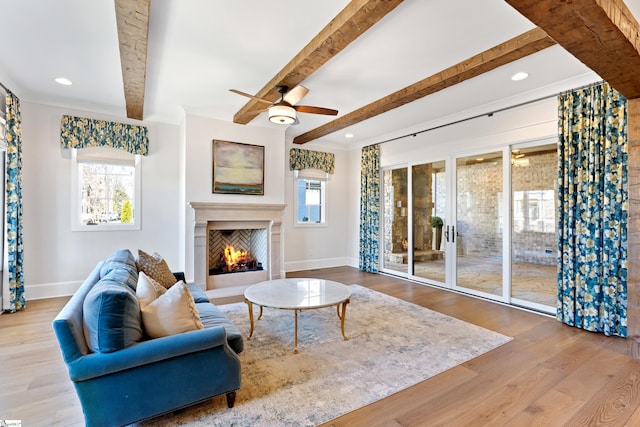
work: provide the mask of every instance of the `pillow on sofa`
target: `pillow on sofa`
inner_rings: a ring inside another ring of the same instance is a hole
[[[92,352],[108,353],[123,349],[141,340],[143,336],[139,303],[133,290],[129,286],[117,281],[106,278],[99,281],[89,292],[83,301],[83,326],[85,339]]]
[[[141,308],[142,321],[147,335],[152,338],[157,338],[203,328],[194,300],[184,282],[180,281],[159,296],[153,301]]]
[[[138,268],[166,288],[169,288],[177,282],[175,277],[168,266],[165,260],[158,254],[151,255],[139,249],[138,252]]]
[[[161,285],[141,271],[138,277],[138,279],[136,291],[136,295],[140,304],[141,309],[145,307],[162,295],[168,291]]]
[[[138,272],[135,259],[132,253],[127,249],[120,249],[111,254],[104,262],[100,270],[100,279],[104,278],[108,276],[112,279],[126,284],[135,291],[138,278]]]

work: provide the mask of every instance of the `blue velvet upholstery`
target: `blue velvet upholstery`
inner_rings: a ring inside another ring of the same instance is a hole
[[[113,281],[113,272],[118,266],[105,267],[105,263],[99,263],[81,286],[53,321],[53,328],[60,346],[61,352],[82,407],[86,426],[117,426],[129,424],[194,404],[220,394],[227,394],[228,405],[232,407],[234,394],[240,387],[240,361],[228,343],[225,326],[215,326],[162,338],[143,340],[113,352],[92,352],[86,342],[83,327],[83,313],[93,315],[93,303],[83,309],[85,300],[95,287],[111,288],[118,285]],[[127,293],[131,286],[126,283],[119,284]],[[202,302],[197,305],[205,310],[208,303]],[[101,281],[101,270],[106,273]]]
[[[107,353],[123,349],[141,340],[143,336],[140,308],[135,292],[121,283],[105,277],[93,286],[83,301],[84,325],[85,339],[91,351],[96,352]]]

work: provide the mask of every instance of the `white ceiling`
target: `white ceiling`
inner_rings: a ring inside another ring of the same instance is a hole
[[[230,87],[255,94],[279,71],[347,4],[348,0],[152,0],[151,4],[144,114],[145,120],[180,123],[182,107],[190,113],[230,121],[248,99],[229,92]],[[502,0],[406,0],[393,11],[302,83],[311,90],[300,104],[334,108],[345,114],[531,29],[533,25]],[[11,35],[14,39],[0,48],[0,80],[24,100],[126,117],[114,6],[113,0],[0,0],[0,16],[4,17],[2,27],[4,36]],[[428,125],[505,107],[598,80],[596,75],[560,47],[555,46],[481,76],[320,139],[318,143],[353,146],[419,130]],[[330,121],[332,117],[307,114],[299,114],[300,124],[287,128],[287,135],[296,136]],[[248,126],[275,126],[262,113]],[[530,78],[519,82],[510,81],[510,75],[521,70],[529,73]],[[640,16],[640,0],[625,0],[636,17]],[[53,81],[61,75],[72,80],[73,86],[61,86]],[[354,139],[345,139],[345,133],[354,133]]]

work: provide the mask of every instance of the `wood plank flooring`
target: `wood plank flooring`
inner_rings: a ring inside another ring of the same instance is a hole
[[[551,318],[482,300],[380,274],[367,274],[349,266],[290,273],[287,277],[319,277],[348,284],[356,283],[512,337],[512,341],[492,351],[391,396],[326,423],[322,427],[365,426],[640,426],[640,361],[628,357],[626,340],[608,337],[566,326]],[[25,312],[0,315],[0,419],[21,419],[24,426],[74,426],[83,424],[82,414],[51,328],[51,321],[66,302],[67,297],[29,302]],[[242,297],[229,297],[215,303],[241,302]]]

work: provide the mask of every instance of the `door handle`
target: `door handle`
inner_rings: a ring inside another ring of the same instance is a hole
[[[455,235],[456,237],[455,230],[455,226],[452,226],[452,242],[455,242]]]
[[[447,225],[445,233],[445,238],[446,242],[449,242],[449,226]]]

